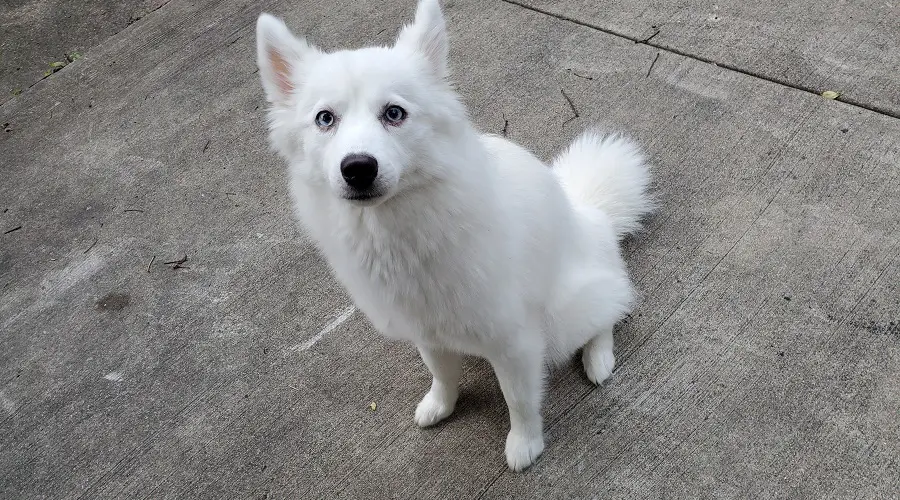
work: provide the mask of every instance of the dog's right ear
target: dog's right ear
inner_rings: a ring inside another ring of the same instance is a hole
[[[281,20],[271,15],[263,13],[258,19],[256,32],[257,36],[257,61],[262,82],[269,102],[278,107],[287,107],[293,104],[294,93],[297,88],[304,65],[308,64],[310,60],[321,53],[316,48],[307,43],[304,39],[294,36]]]

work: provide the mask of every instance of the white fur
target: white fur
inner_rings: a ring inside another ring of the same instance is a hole
[[[636,146],[622,138],[603,138],[591,131],[581,137],[549,168],[526,150],[502,138],[479,134],[447,81],[447,38],[438,0],[420,0],[415,22],[402,31],[396,45],[325,54],[293,36],[279,20],[264,14],[258,22],[259,66],[270,103],[270,130],[273,147],[289,162],[291,192],[300,220],[354,300],[382,335],[415,343],[433,376],[433,384],[414,412],[417,425],[430,426],[451,414],[456,404],[463,354],[485,357],[495,370],[509,409],[511,428],[506,443],[506,459],[512,470],[524,470],[542,453],[544,445],[540,412],[545,364],[563,361],[584,346],[583,361],[588,378],[598,384],[610,375],[614,366],[612,326],[629,311],[634,297],[617,239],[638,227],[638,220],[650,210],[647,167]],[[351,201],[340,171],[340,160],[352,152],[372,155],[380,164],[375,185],[382,194],[377,200]],[[377,118],[387,104],[399,104],[410,113],[402,126],[388,126]],[[331,110],[337,118],[334,128],[322,131],[313,121],[321,109]],[[289,62],[287,75],[278,75],[272,56]]]

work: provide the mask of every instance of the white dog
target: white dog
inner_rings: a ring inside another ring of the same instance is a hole
[[[612,326],[628,312],[634,296],[617,240],[639,227],[639,219],[653,208],[648,194],[649,174],[643,158],[633,143],[586,132],[548,167],[526,150],[502,138],[478,133],[448,79],[448,39],[439,0],[420,0],[414,22],[403,28],[394,46],[325,53],[293,35],[280,20],[263,13],[257,23],[258,65],[270,107],[270,140],[289,165],[291,193],[301,222],[354,300],[381,334],[414,343],[433,376],[431,388],[415,409],[415,422],[424,428],[450,416],[457,401],[463,354],[486,357],[495,371],[508,406],[511,427],[504,447],[509,468],[519,471],[531,465],[545,448],[540,411],[545,365],[565,360],[580,348],[587,377],[596,384],[610,376],[614,366]]]

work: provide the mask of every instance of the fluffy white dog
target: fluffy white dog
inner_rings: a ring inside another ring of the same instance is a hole
[[[546,364],[565,360],[581,348],[586,376],[597,384],[610,376],[614,366],[612,326],[630,310],[634,295],[617,240],[639,227],[639,219],[652,209],[647,165],[635,145],[625,139],[586,132],[548,167],[525,149],[502,138],[477,132],[447,77],[448,40],[439,0],[420,0],[414,22],[402,29],[394,46],[325,53],[292,34],[280,20],[263,13],[257,23],[258,65],[268,101],[271,144],[289,164],[291,194],[302,223],[358,306],[384,336],[414,342],[434,379],[430,389],[415,409],[415,423],[427,427],[451,415],[457,401],[463,354],[485,357],[494,368],[508,406],[511,427],[504,447],[509,468],[518,471],[530,466],[545,448],[540,410]]]

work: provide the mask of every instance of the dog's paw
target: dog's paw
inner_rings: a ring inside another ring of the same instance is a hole
[[[529,467],[540,456],[544,449],[544,441],[542,435],[532,436],[528,436],[510,431],[506,441],[505,452],[509,468],[515,472],[519,472]]]
[[[590,381],[596,384],[600,384],[612,374],[615,362],[615,357],[611,348],[603,349],[590,346],[583,351],[582,359],[585,372]]]
[[[455,407],[455,398],[452,400],[446,397],[437,396],[433,390],[428,392],[422,400],[417,405],[414,416],[415,423],[420,427],[427,427],[435,424],[444,419],[452,413]]]

